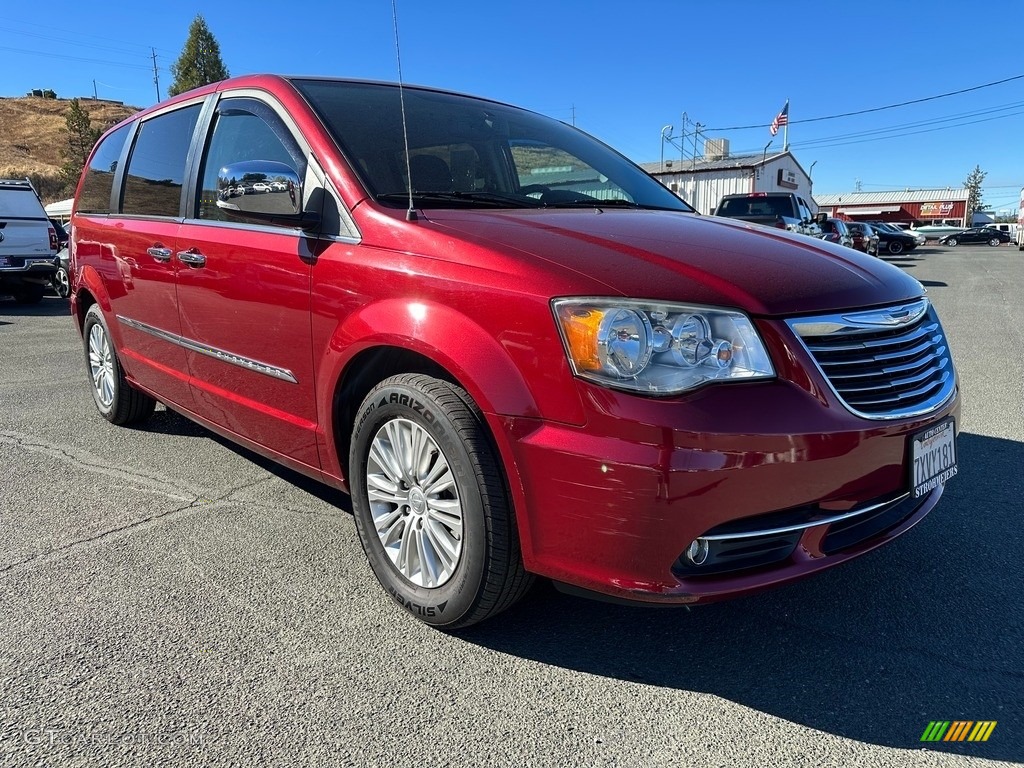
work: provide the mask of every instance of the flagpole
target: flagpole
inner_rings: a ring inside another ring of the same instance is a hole
[[[784,131],[783,150],[785,153],[789,148],[788,135],[789,116],[788,112],[789,100],[787,97],[786,106],[786,120],[784,126]]]

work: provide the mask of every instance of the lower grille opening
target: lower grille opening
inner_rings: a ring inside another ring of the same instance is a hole
[[[904,494],[896,498],[879,499],[861,504],[858,508],[845,513],[826,511],[815,505],[782,510],[728,522],[706,531],[679,555],[672,567],[675,576],[688,579],[717,576],[727,573],[768,567],[789,559],[806,530],[818,526],[828,526],[820,546],[826,556],[855,547],[900,525],[917,510],[921,501]]]
[[[789,533],[757,537],[707,541],[707,558],[699,565],[695,565],[687,556],[685,552],[680,555],[672,569],[676,576],[688,578],[719,575],[723,573],[761,567],[783,561],[789,558],[802,535],[802,530]]]
[[[860,544],[870,539],[883,534],[901,524],[916,511],[922,500],[908,497],[867,514],[839,522],[830,526],[821,546],[824,554],[833,554]]]

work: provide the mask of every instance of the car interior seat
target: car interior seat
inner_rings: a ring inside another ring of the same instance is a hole
[[[450,192],[454,190],[454,183],[450,169],[443,159],[433,155],[415,155],[410,158],[410,165],[411,185],[414,191],[425,192]]]

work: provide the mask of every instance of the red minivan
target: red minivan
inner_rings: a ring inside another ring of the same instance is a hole
[[[823,241],[698,214],[632,162],[573,127],[506,104],[436,90],[371,82],[258,75],[196,89],[135,115],[107,132],[95,148],[79,184],[72,222],[73,315],[83,338],[91,390],[100,414],[117,425],[145,420],[159,402],[233,441],[351,494],[360,541],[379,582],[406,611],[431,625],[458,629],[506,609],[541,575],[570,591],[634,601],[689,604],[725,598],[792,581],[865,553],[910,529],[934,507],[956,468],[959,389],[945,334],[921,284],[892,265]]]

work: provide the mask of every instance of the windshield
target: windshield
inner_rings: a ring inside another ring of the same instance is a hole
[[[400,91],[396,85],[301,79],[292,81],[324,122],[371,195],[387,206],[406,207],[411,185],[415,205],[422,207],[637,207],[685,211],[694,210],[629,160],[581,131],[536,113],[485,100],[411,87],[403,89],[409,153],[406,160]]]

